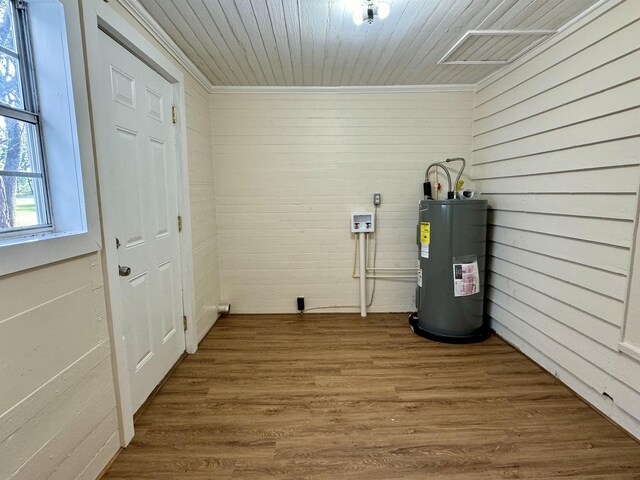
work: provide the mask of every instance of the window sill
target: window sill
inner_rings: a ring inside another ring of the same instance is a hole
[[[8,275],[14,273],[83,255],[99,251],[101,247],[100,242],[87,232],[46,232],[42,233],[7,238],[0,240],[0,276]]]

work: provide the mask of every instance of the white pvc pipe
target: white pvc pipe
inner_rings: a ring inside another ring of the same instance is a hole
[[[393,268],[389,268],[371,267],[367,267],[367,271],[379,271],[377,270],[386,271],[405,271],[409,270],[417,272],[418,268],[416,267],[408,267],[400,268],[402,267]]]
[[[366,278],[383,278],[381,279],[388,278],[411,278],[415,279],[417,276],[417,274],[403,275],[397,274],[399,275],[387,275],[385,274],[381,275],[370,273],[366,274]],[[361,278],[359,274],[354,274],[352,277],[357,279]]]
[[[385,279],[385,278],[389,279],[396,278],[409,278],[416,279],[417,275],[418,274],[410,275],[383,275],[369,274],[368,273],[367,278],[381,279]]]
[[[367,316],[367,305],[366,282],[366,250],[365,241],[366,233],[358,233],[359,239],[359,271],[360,283],[359,281],[360,289],[360,310],[362,318]]]
[[[231,308],[230,304],[220,304],[218,305],[217,306],[217,312],[221,314],[229,314],[230,312],[230,308]]]
[[[415,278],[419,275],[416,273],[409,274],[405,275],[403,275],[397,274],[399,275],[392,274],[386,275],[388,274],[367,273],[367,278]],[[352,278],[360,278],[360,274],[358,273],[354,273]]]

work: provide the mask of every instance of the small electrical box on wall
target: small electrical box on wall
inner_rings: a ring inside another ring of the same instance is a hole
[[[352,212],[351,217],[351,233],[367,233],[374,232],[375,227],[374,222],[374,214],[370,212]]]

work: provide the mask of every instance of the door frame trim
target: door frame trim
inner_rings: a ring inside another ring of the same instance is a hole
[[[104,114],[108,109],[108,102],[99,95],[103,88],[101,73],[102,57],[91,53],[100,51],[99,36],[101,29],[172,84],[174,103],[177,109],[176,152],[178,175],[178,208],[183,220],[183,230],[179,233],[183,311],[187,319],[187,328],[185,332],[185,351],[193,354],[197,349],[197,340],[195,292],[193,269],[193,255],[189,191],[184,78],[182,71],[108,4],[103,0],[82,1],[82,11],[85,39],[85,57],[88,73],[89,94],[92,113],[92,127],[94,136],[96,171],[100,190],[100,159],[108,156],[110,151]],[[120,290],[109,286],[118,284],[119,278],[116,266],[108,269],[109,265],[117,265],[117,252],[113,240],[115,236],[113,223],[104,215],[103,196],[99,194],[103,241],[102,262],[108,318],[114,380],[117,402],[120,443],[125,448],[134,436],[133,411],[131,399],[130,377],[127,364],[127,353],[124,339],[125,325]]]

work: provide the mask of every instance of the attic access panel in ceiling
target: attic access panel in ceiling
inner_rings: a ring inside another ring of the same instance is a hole
[[[471,30],[466,32],[440,60],[439,64],[471,65],[492,64],[498,65],[511,63],[549,36],[555,34],[557,30]]]

